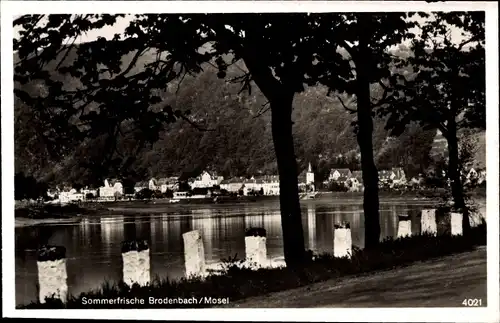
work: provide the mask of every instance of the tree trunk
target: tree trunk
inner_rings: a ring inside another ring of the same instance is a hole
[[[245,64],[251,73],[254,81],[270,103],[272,118],[272,132],[280,183],[280,208],[285,262],[288,268],[296,268],[301,266],[305,261],[304,237],[301,219],[301,214],[298,187],[298,179],[296,159],[294,148],[292,129],[292,105],[295,92],[290,90],[275,78],[270,68],[254,49],[258,47],[258,33],[248,31],[246,36],[248,45],[242,54]]]
[[[274,145],[277,161],[280,183],[280,207],[285,261],[288,267],[297,267],[304,263],[305,258],[304,239],[301,217],[301,212],[299,199],[298,184],[297,167],[293,141],[292,128],[292,109],[293,93],[280,96],[280,100],[275,100],[271,102],[272,123],[272,132]]]
[[[362,175],[364,187],[364,196],[363,205],[365,224],[365,248],[369,249],[378,246],[380,235],[379,205],[378,186],[378,172],[374,162],[373,146],[372,139],[373,127],[372,112],[370,96],[370,83],[366,72],[368,69],[364,63],[356,61],[357,87],[356,93],[357,99],[357,114],[358,124],[357,141],[360,148]],[[366,57],[360,47],[360,60]]]
[[[466,207],[464,192],[461,179],[459,155],[457,133],[455,120],[448,120],[448,129],[446,137],[448,144],[448,151],[449,157],[448,168],[448,172],[450,180],[452,195],[454,204],[453,207],[457,211],[463,213],[463,220],[462,224],[463,230],[463,234],[466,235],[470,230],[469,213]]]

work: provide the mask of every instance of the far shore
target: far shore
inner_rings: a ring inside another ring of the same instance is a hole
[[[60,218],[50,218],[38,219],[24,218],[20,217],[15,219],[15,228],[24,227],[34,226],[39,225],[52,225],[69,224],[73,224],[78,223],[82,220],[80,216],[72,216],[74,217]]]
[[[127,200],[108,202],[85,202],[78,205],[50,205],[50,204],[27,207],[16,208],[15,213],[15,228],[41,225],[49,225],[72,224],[79,223],[83,217],[94,216],[98,217],[106,215],[114,215],[146,213],[152,214],[157,213],[164,213],[167,207],[171,211],[181,208],[201,206],[210,206],[240,203],[252,203],[264,201],[279,201],[279,196],[245,196],[224,200],[223,198],[222,203],[214,203],[212,198],[207,198],[192,200],[185,200],[178,203],[169,203],[169,199],[135,200],[127,201]],[[417,191],[400,193],[394,192],[380,191],[379,195],[382,203],[386,200],[399,199],[405,199],[417,201],[436,201],[442,196],[441,192],[434,192],[437,194],[423,194]],[[321,200],[321,196],[336,199],[360,200],[362,203],[363,197],[363,192],[334,192],[326,191],[320,193],[318,200]],[[473,198],[484,198],[485,194],[481,189],[472,194]],[[315,199],[309,200],[301,200],[301,203],[314,203]]]

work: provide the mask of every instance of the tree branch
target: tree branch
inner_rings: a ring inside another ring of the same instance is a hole
[[[441,122],[438,124],[438,128],[441,132],[444,137],[447,138],[448,135],[448,131],[446,126],[445,126],[443,122]]]
[[[265,113],[270,110],[271,106],[270,108],[270,103],[268,100],[266,103],[262,105],[262,109],[259,110],[256,116],[252,117],[255,118],[257,118],[261,116]],[[267,109],[266,107],[267,105]]]
[[[458,49],[460,51],[462,50],[464,46],[468,44],[479,40],[481,36],[478,34],[466,40],[459,44]]]
[[[380,106],[385,103],[388,99],[388,95],[389,89],[380,79],[379,82],[379,83],[384,90],[381,100],[380,98],[376,103],[372,103],[372,107],[376,107]]]
[[[116,77],[118,77],[125,76],[135,65],[140,57],[144,52],[147,48],[145,47],[141,47],[143,48],[138,49],[136,53],[126,69],[121,73]]]
[[[211,131],[215,131],[215,129],[210,129],[202,127],[191,120],[189,120],[189,118],[183,114],[177,114],[177,118],[178,117],[190,124],[191,126],[200,131],[206,132]]]
[[[74,43],[75,43],[77,37],[75,36],[73,39],[72,43],[69,45],[64,55],[61,59],[61,60],[57,65],[55,69],[58,70],[62,63],[64,62],[72,48],[74,47]]]
[[[188,72],[189,71],[185,70],[178,84],[177,83],[177,88],[175,92],[176,96],[177,95],[180,89],[181,84],[183,81],[185,77]]]
[[[352,109],[347,107],[344,103],[340,96],[338,95],[336,95],[336,96],[344,108],[345,109],[348,111],[353,112],[351,113],[356,113],[357,111],[356,109]]]

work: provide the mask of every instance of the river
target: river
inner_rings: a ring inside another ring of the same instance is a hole
[[[267,231],[267,248],[268,258],[283,257],[283,244],[278,199],[269,201],[235,204],[172,206],[167,205],[152,206],[155,210],[148,213],[124,213],[124,215],[107,215],[83,217],[79,223],[67,224],[39,225],[15,228],[16,244],[15,260],[16,282],[16,304],[22,305],[37,299],[37,276],[36,247],[39,242],[65,246],[67,250],[67,264],[69,292],[74,295],[100,287],[105,280],[118,281],[122,275],[121,241],[137,238],[148,240],[150,244],[151,268],[152,277],[176,279],[183,276],[184,266],[182,234],[192,230],[200,230],[204,243],[206,262],[211,263],[236,256],[241,260],[245,255],[244,234],[247,227],[264,227]],[[340,199],[326,195],[316,200],[302,201],[302,220],[306,248],[320,253],[325,252],[331,253],[333,249],[333,232],[334,224],[343,221],[349,221],[351,225],[353,245],[364,248],[364,225],[361,198],[351,199]],[[412,220],[412,232],[416,233],[420,232],[420,210],[436,203],[431,201],[391,198],[393,199],[381,199],[380,211],[381,217],[381,238],[397,235],[397,216],[401,214],[409,214]]]

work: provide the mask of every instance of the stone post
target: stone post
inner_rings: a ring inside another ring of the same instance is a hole
[[[402,215],[398,216],[398,227],[397,238],[402,238],[411,236],[411,221],[408,215]]]
[[[205,276],[205,261],[204,248],[202,238],[198,230],[194,230],[183,234],[184,247],[185,265],[185,273],[187,278],[194,277]]]
[[[461,235],[463,234],[462,221],[463,216],[461,213],[453,212],[450,214],[451,230],[451,235]]]
[[[352,239],[350,225],[349,221],[344,223],[334,225],[334,257],[340,258],[344,257],[351,258],[352,252]]]
[[[426,234],[424,233],[430,234],[436,236],[437,234],[436,209],[423,209],[421,213],[421,230],[422,234]]]
[[[147,286],[150,282],[150,260],[149,247],[147,242],[143,240],[133,240],[131,241],[126,241],[122,242],[123,275],[123,279],[124,283],[131,287],[135,284],[142,286]]]
[[[46,298],[54,298],[59,299],[64,303],[66,303],[68,294],[66,260],[66,251],[65,247],[59,246],[43,246],[38,250],[37,257],[38,278],[39,292],[39,299],[40,303],[46,303]]]
[[[263,228],[250,228],[245,231],[245,246],[246,260],[247,264],[253,267],[265,267],[267,259],[266,236],[266,230]]]

